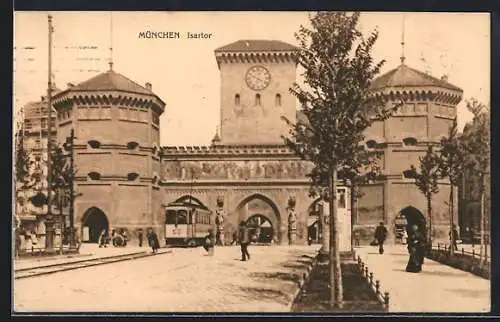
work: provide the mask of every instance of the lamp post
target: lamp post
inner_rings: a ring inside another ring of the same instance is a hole
[[[52,15],[48,15],[48,81],[47,98],[48,102],[47,137],[47,189],[48,193],[47,202],[47,212],[45,220],[46,230],[45,247],[45,251],[49,253],[53,252],[54,234],[54,220],[52,214],[52,163],[51,159],[52,143],[52,105],[52,92],[53,88],[52,83],[52,36],[53,32],[52,19]]]

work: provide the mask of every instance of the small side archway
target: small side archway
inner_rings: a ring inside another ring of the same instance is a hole
[[[400,211],[400,216],[405,219],[406,223],[406,227],[407,233],[410,233],[412,225],[417,225],[418,228],[421,233],[425,235],[427,234],[427,229],[425,216],[416,208],[412,206],[407,206]]]
[[[96,207],[92,207],[87,209],[82,217],[82,241],[90,243],[98,243],[100,234],[104,230],[109,230],[109,222],[104,212],[100,209]]]

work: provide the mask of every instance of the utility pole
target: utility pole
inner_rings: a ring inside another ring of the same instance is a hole
[[[75,140],[74,132],[73,127],[70,132],[69,142],[70,150],[70,172],[71,170],[69,186],[70,198],[69,212],[70,228],[70,245],[75,247],[76,243],[75,237],[74,216],[74,203],[75,199],[74,186],[75,175],[74,166],[74,138]]]
[[[54,221],[52,215],[52,162],[51,158],[52,146],[51,142],[52,122],[52,88],[53,90],[52,82],[52,36],[53,32],[52,19],[52,15],[48,14],[48,87],[47,91],[48,109],[47,132],[47,189],[48,193],[47,202],[47,214],[45,220],[46,229],[45,248],[46,252],[53,252],[54,232]]]

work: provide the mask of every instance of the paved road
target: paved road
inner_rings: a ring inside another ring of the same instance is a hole
[[[206,256],[204,249],[174,249],[173,253],[154,256],[142,259],[99,266],[14,281],[14,302],[15,310],[21,312],[73,312],[77,311],[122,312],[138,311],[143,312],[199,312],[203,311],[216,312],[286,312],[290,310],[290,306],[297,288],[296,276],[302,276],[308,263],[318,250],[317,246],[269,247],[250,247],[252,259],[246,262],[239,261],[239,248],[233,247],[217,248],[214,257]]]
[[[379,256],[377,248],[368,246],[356,248],[356,252],[374,274],[374,279],[379,279],[383,290],[390,292],[390,312],[490,312],[490,281],[460,270],[426,259],[421,274],[407,273],[405,269],[408,259],[408,254],[405,246],[387,246],[385,254]]]

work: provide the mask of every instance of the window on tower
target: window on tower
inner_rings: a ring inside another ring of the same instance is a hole
[[[255,104],[256,106],[260,106],[261,104],[261,96],[260,94],[256,94],[255,99]]]
[[[92,180],[100,180],[101,178],[101,174],[97,172],[90,172],[88,175],[88,177]]]
[[[235,94],[235,99],[234,97],[235,105],[238,106],[240,105],[240,96],[239,94]]]
[[[280,94],[276,94],[275,101],[275,105],[277,106],[281,106],[281,96]]]
[[[417,143],[417,139],[416,139],[412,137],[408,137],[403,139],[403,142],[405,146],[415,146]]]

